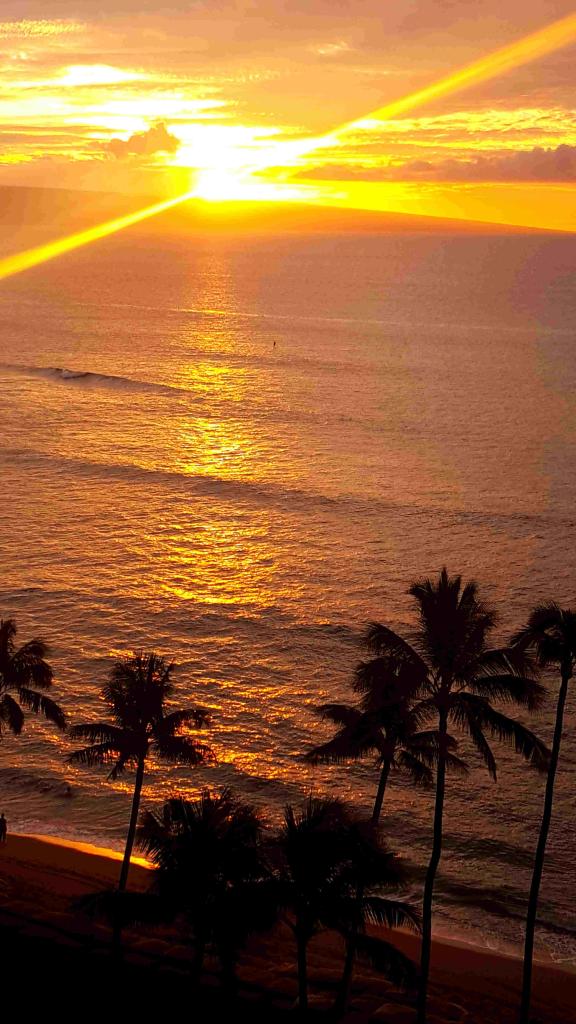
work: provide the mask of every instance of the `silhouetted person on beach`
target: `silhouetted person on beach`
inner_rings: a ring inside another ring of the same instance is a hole
[[[7,835],[7,825],[6,818],[3,812],[0,816],[0,844],[5,844]]]

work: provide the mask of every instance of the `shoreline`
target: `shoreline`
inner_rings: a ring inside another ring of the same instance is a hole
[[[11,834],[20,839],[33,839],[41,843],[67,848],[89,856],[97,856],[116,861],[122,861],[123,857],[122,852],[106,847],[83,841],[67,839],[57,836],[48,835],[40,833],[23,833],[15,832]],[[131,857],[131,863],[147,869],[152,869],[153,865],[146,858],[133,855]]]

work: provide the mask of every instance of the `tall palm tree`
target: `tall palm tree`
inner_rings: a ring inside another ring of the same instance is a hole
[[[536,607],[530,616],[528,622],[512,639],[513,647],[534,652],[541,667],[557,666],[560,673],[560,687],[558,695],[554,733],[539,836],[535,855],[533,873],[529,897],[526,927],[520,1024],[528,1024],[530,1011],[534,940],[540,884],[543,872],[547,841],[552,817],[555,781],[560,752],[563,727],[564,712],[570,679],[573,677],[576,658],[576,613],[569,609],[562,609],[556,603],[550,602]]]
[[[17,648],[15,641],[17,627],[14,619],[0,620],[0,737],[5,727],[15,735],[21,734],[25,721],[23,708],[39,713],[63,731],[66,727],[66,716],[58,704],[48,697],[44,691],[50,689],[53,683],[53,671],[46,659],[49,652],[48,646],[42,639],[34,638]]]
[[[362,693],[362,699],[357,706],[333,703],[322,705],[316,709],[319,715],[340,727],[328,742],[312,748],[305,756],[312,763],[340,763],[374,755],[380,770],[379,780],[372,813],[372,824],[377,825],[380,819],[387,785],[392,771],[402,771],[415,785],[430,786],[433,782],[433,767],[437,761],[439,745],[437,730],[421,730],[422,718],[417,701],[418,681],[408,667],[382,653],[380,642],[380,627],[371,625],[364,636],[367,645],[377,656],[358,665],[355,672],[354,689]],[[465,773],[466,763],[455,755],[456,741],[447,736],[447,765]]]
[[[277,917],[270,883],[271,879],[262,845],[262,824],[254,808],[237,800],[228,788],[216,795],[204,790],[199,799],[192,801],[176,798],[167,801],[160,813],[147,812],[143,817],[139,832],[139,842],[156,867],[154,890],[172,916],[183,913],[191,929],[195,945],[194,974],[199,977],[207,950],[212,949],[219,956],[224,980],[230,991],[235,988],[235,967],[239,953],[250,932],[272,927]]]
[[[209,723],[206,711],[200,708],[170,709],[168,702],[174,691],[171,677],[175,666],[157,654],[140,652],[115,662],[101,695],[111,711],[112,722],[102,721],[77,725],[70,729],[70,737],[90,740],[90,745],[74,752],[69,757],[69,761],[89,766],[112,764],[108,779],[115,780],[128,767],[135,767],[136,773],[130,820],[118,888],[122,892],[126,887],[136,829],[147,756],[152,748],[161,759],[196,766],[214,760],[213,752],[188,731],[202,729]]]
[[[418,1024],[425,1023],[431,948],[433,895],[436,875],[442,852],[444,805],[448,756],[448,729],[450,722],[469,736],[492,777],[496,778],[496,761],[487,736],[507,742],[534,767],[545,771],[548,763],[548,751],[544,744],[522,724],[494,707],[493,702],[518,705],[529,710],[540,707],[545,691],[532,676],[534,669],[531,659],[519,648],[489,648],[488,640],[496,621],[495,613],[479,599],[475,582],[463,584],[460,576],[450,577],[444,568],[436,582],[426,579],[412,584],[409,590],[417,605],[418,626],[410,642],[383,625],[374,624],[373,635],[382,651],[402,664],[405,672],[412,674],[414,691],[420,694],[418,715],[434,717],[438,723],[438,751],[432,851],[425,879],[422,916],[423,928],[418,1011]]]
[[[394,876],[391,861],[381,847],[376,855],[365,832],[340,801],[310,797],[302,808],[287,807],[283,826],[277,838],[277,848],[280,858],[278,873],[278,902],[284,909],[286,922],[292,931],[296,942],[298,981],[298,1004],[301,1012],[306,1013],[308,1005],[308,974],[307,953],[310,940],[322,929],[335,929],[345,936],[347,953],[339,1000],[340,1007],[346,1002],[355,956],[365,954],[396,982],[403,983],[410,975],[411,963],[389,944],[366,935],[366,923],[413,924],[417,918],[407,905],[374,894],[371,889],[376,877],[384,884]],[[369,845],[373,863],[369,871],[367,850]]]

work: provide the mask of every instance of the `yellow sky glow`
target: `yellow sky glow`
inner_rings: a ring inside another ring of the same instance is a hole
[[[346,136],[354,132],[371,131],[397,116],[505,73],[560,49],[576,40],[576,13],[495,51],[423,88],[380,107],[368,115],[347,122],[322,135],[304,139],[270,142],[265,131],[259,134],[244,126],[209,126],[201,137],[203,153],[195,186],[181,195],[73,235],[0,260],[0,281],[154,216],[192,198],[222,201],[241,199],[266,201],[281,200],[331,201],[336,204],[371,209],[383,209],[373,198],[366,202],[362,191],[374,193],[374,186],[359,183],[351,189],[340,183],[340,193],[333,184],[315,190],[287,184],[285,180],[290,171],[303,169],[303,159],[317,150],[341,146]],[[116,81],[115,70],[105,65],[95,65],[92,73],[72,66],[68,73],[79,86],[100,80]],[[188,136],[172,163],[185,166],[188,147],[197,143],[199,128],[188,128]],[[279,168],[279,182],[263,182],[254,176],[267,168]],[[380,191],[385,204],[385,189]]]
[[[371,113],[338,126],[323,135],[302,140],[280,141],[268,146],[262,146],[260,155],[249,160],[247,155],[231,146],[224,129],[215,147],[218,159],[211,163],[212,155],[209,147],[204,159],[208,165],[220,169],[213,174],[205,170],[200,176],[194,191],[197,197],[213,200],[239,199],[243,198],[258,199],[258,191],[251,177],[256,173],[270,167],[302,169],[305,165],[303,159],[320,150],[341,147],[346,136],[359,131],[371,131],[384,127],[386,122],[408,112],[508,72],[573,43],[576,39],[576,14],[559,20],[460,69],[423,88],[380,107]],[[293,190],[287,195],[285,184],[276,193],[276,199],[310,199],[310,192],[299,194]],[[266,199],[274,198],[273,187],[269,182]],[[356,185],[354,192],[358,199],[360,187]],[[223,159],[226,173],[221,173]],[[374,192],[374,186],[369,185],[370,194]],[[373,208],[372,201],[367,208]]]
[[[266,166],[301,166],[302,158],[318,150],[340,146],[344,136],[353,132],[363,131],[374,131],[393,118],[513,70],[570,44],[576,40],[576,14],[559,20],[460,69],[423,88],[380,107],[369,114],[340,125],[319,137],[277,144],[262,158],[272,162],[257,164],[257,170]]]

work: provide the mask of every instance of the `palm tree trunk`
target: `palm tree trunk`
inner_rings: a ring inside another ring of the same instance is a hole
[[[131,814],[125,849],[118,888],[121,893],[126,889],[132,851],[135,838],[144,773],[145,763],[145,759],[142,754],[138,761],[132,804]]]
[[[343,971],[334,1006],[335,1015],[339,1017],[343,1015],[347,1009],[350,993],[354,965],[356,954],[358,929],[362,918],[362,905],[364,897],[364,885],[360,883],[356,888],[354,914],[350,924],[350,929],[346,937],[345,957]]]
[[[447,712],[440,709],[439,718],[439,744],[432,852],[426,875],[423,899],[421,965],[417,1009],[417,1024],[425,1024],[426,1018],[427,995],[431,953],[432,931],[432,908],[435,879],[442,852],[444,799],[445,795],[446,757]]]
[[[231,949],[221,949],[220,953],[221,975],[224,992],[227,998],[233,1001],[236,996],[238,987],[238,978],[236,972],[236,958],[235,951]]]
[[[195,945],[194,954],[191,966],[191,974],[196,984],[198,984],[201,976],[204,964],[206,952],[206,940],[203,932],[197,932],[195,939]]]
[[[357,933],[353,927],[347,937],[344,966],[341,980],[334,1006],[335,1016],[341,1016],[346,1010],[348,1003],[356,951],[356,937]],[[391,762],[388,758],[383,764],[371,819],[371,823],[376,826],[379,822],[391,766]],[[359,920],[361,915],[360,910],[364,894],[364,886],[360,885],[357,889],[356,896],[356,904]]]
[[[544,804],[539,836],[534,862],[533,873],[529,897],[526,927],[521,1004],[519,1020],[521,1024],[528,1024],[530,1011],[534,940],[540,884],[543,872],[547,840],[552,816],[555,779],[558,763],[562,736],[564,712],[571,671],[563,670],[558,700],[552,750],[546,785]]]
[[[334,1005],[335,1015],[340,1016],[345,1012],[348,1002],[356,951],[356,933],[353,929],[347,937],[345,958],[343,972],[338,992]],[[371,819],[371,823],[376,826],[379,822],[391,766],[391,761],[387,758],[383,763]],[[356,894],[357,906],[361,906],[364,893],[364,886],[359,886]]]
[[[307,940],[303,935],[296,933],[297,951],[298,981],[298,1004],[300,1013],[303,1014],[307,1013],[308,1007],[308,989],[307,966]]]
[[[391,765],[390,760],[386,760],[383,764],[372,814],[372,824],[377,825],[379,821],[380,817]]]
[[[346,947],[343,971],[339,987],[334,1005],[334,1013],[336,1017],[342,1016],[347,1009],[350,993],[353,970],[356,953],[356,932],[352,931],[347,935],[346,942]]]

